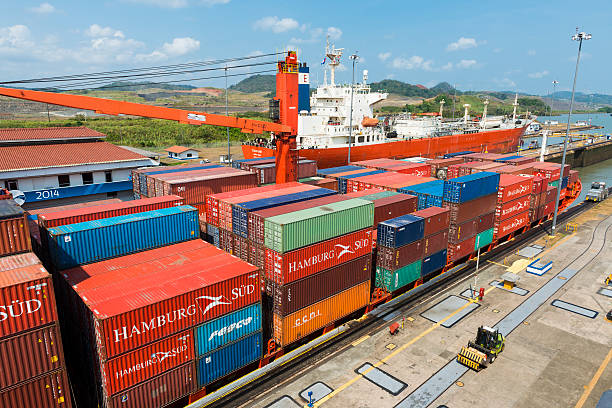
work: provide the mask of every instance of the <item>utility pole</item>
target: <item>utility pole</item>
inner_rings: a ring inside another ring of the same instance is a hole
[[[456,100],[457,88],[457,84],[454,84],[454,90],[453,107],[453,111],[452,118],[454,122],[455,116],[455,106]]]
[[[593,36],[584,32],[579,32],[577,27],[576,34],[571,39],[579,42],[577,59],[576,63],[575,72],[573,83],[572,93],[568,115],[566,132],[566,136],[564,141],[564,145],[561,165],[561,169],[559,183],[557,187],[557,191],[551,233],[553,237],[556,231],[555,231],[557,219],[561,186],[563,175],[563,170],[565,165],[567,148],[569,136],[571,116],[575,94],[576,83],[580,58],[583,40],[590,40]]]
[[[352,130],[353,106],[354,83],[355,81],[355,64],[359,57],[355,52],[349,57],[352,61],[352,73],[351,92],[350,107],[349,130],[348,159],[348,163],[352,162],[351,161],[351,152]]]
[[[225,73],[225,100],[226,116],[228,116],[228,82],[227,71],[228,69],[226,64],[224,71]],[[230,161],[231,154],[230,153],[230,134],[229,127],[226,127],[227,139],[227,146],[228,148],[226,162],[229,163]]]

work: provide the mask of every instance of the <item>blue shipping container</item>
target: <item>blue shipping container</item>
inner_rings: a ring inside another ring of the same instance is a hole
[[[208,242],[212,244],[218,248],[220,240],[219,235],[219,228],[210,224],[207,224],[207,242]]]
[[[352,165],[344,165],[346,166],[332,167],[334,168],[318,169],[317,171],[317,175],[326,175],[345,172],[363,169],[364,167]]]
[[[378,244],[384,246],[392,248],[397,248],[418,240],[423,238],[424,228],[424,218],[408,214],[396,218],[379,223],[377,230],[377,240]]]
[[[448,153],[443,156],[444,159],[451,158],[467,154],[476,153],[472,151],[461,151],[463,152]]]
[[[222,316],[195,329],[196,352],[198,356],[209,353],[214,350],[239,339],[245,336],[262,330],[262,316],[261,303],[254,304],[233,312]]]
[[[433,254],[428,257],[424,258],[422,262],[421,273],[421,277],[426,277],[431,274],[440,270],[446,265],[447,261],[447,250],[445,249],[441,251]]]
[[[414,195],[418,196],[418,210],[424,209],[433,206],[441,206],[441,202],[443,198],[444,184],[444,180],[437,180],[407,187],[397,190],[402,193]]]
[[[386,171],[382,170],[373,170],[370,172],[366,172],[355,174],[348,175],[339,177],[337,181],[338,181],[338,191],[342,194],[346,194],[347,192],[347,179],[354,178],[371,175],[383,173]]]
[[[192,206],[178,206],[163,209],[61,226],[49,229],[49,250],[52,263],[59,270],[154,248],[173,244],[197,238],[199,234],[198,211]]]
[[[495,160],[495,162],[503,162],[501,163],[514,159],[521,158],[524,156],[514,155],[516,156],[511,156],[498,159]]]
[[[188,171],[222,167],[223,166],[212,164],[203,164],[200,166],[193,166],[187,167],[183,166],[167,167],[163,167],[156,171],[139,174],[138,173],[139,179],[140,194],[148,195],[148,189],[146,181],[146,177],[150,175],[173,173],[184,172]]]
[[[251,211],[256,211],[274,207],[308,200],[337,194],[337,191],[323,188],[318,188],[311,190],[278,196],[241,203],[233,205],[232,210],[232,227],[234,233],[248,239],[248,213]]]
[[[569,180],[569,177],[564,177],[563,179],[562,177],[561,185],[561,189],[563,189],[567,188]]]
[[[243,338],[237,341],[200,358],[197,363],[198,385],[202,387],[243,367],[262,357],[262,335],[261,331]]]
[[[481,172],[473,174],[447,180],[444,181],[444,192],[443,197],[445,201],[456,203],[463,203],[487,195],[494,194],[498,191],[500,176],[498,173],[488,172]]]

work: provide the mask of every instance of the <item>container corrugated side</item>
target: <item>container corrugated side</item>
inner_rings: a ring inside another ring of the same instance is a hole
[[[506,236],[529,224],[529,211],[525,211],[525,212],[518,214],[500,222],[495,224],[494,232],[495,240]]]
[[[266,278],[281,285],[300,279],[321,270],[327,269],[370,253],[372,246],[372,230],[368,228],[344,235],[286,253],[281,253],[265,248],[265,266],[264,270]]]
[[[439,271],[444,268],[447,262],[447,251],[448,250],[444,249],[423,259],[421,269],[421,275],[424,279],[428,277],[434,273]]]
[[[261,331],[247,336],[239,340],[202,357],[197,362],[197,368],[198,386],[202,387],[220,378],[224,377],[241,368],[261,358],[263,351],[263,340]]]
[[[195,347],[193,330],[188,330],[132,351],[112,359],[103,364],[103,388],[106,396],[111,396],[139,383],[195,359]]]
[[[196,356],[201,356],[252,333],[262,330],[262,308],[260,302],[254,304],[220,317],[194,329],[196,344]]]
[[[64,363],[59,327],[56,323],[13,336],[0,339],[0,382],[0,390],[38,376],[61,368]]]
[[[495,210],[497,201],[497,196],[494,194],[489,194],[470,201],[459,203],[444,201],[442,205],[450,211],[450,220],[452,223],[459,224],[472,219],[479,214],[483,214],[491,212]]]
[[[19,217],[0,219],[0,256],[5,256],[23,252],[31,251],[31,243],[28,223],[26,215],[24,214]]]
[[[8,389],[0,391],[0,406],[8,408],[68,408],[72,407],[71,393],[66,371],[62,369],[42,376]]]
[[[366,306],[370,300],[370,282],[368,281],[307,307],[285,317],[280,316],[276,314],[273,315],[273,338],[280,346],[285,347],[294,342]]]
[[[531,193],[533,189],[533,179],[509,174],[502,174],[500,177],[500,181],[498,193],[498,203],[506,203]]]
[[[224,174],[235,174],[236,170],[221,166],[215,168],[211,168],[192,170],[176,174],[162,174],[151,176],[147,176],[146,180],[148,192],[147,196],[151,197],[169,195],[169,192],[164,192],[164,186],[176,180],[197,180],[214,178]]]
[[[444,200],[449,202],[460,203],[472,200],[490,194],[497,193],[498,189],[500,175],[497,173],[483,172],[473,174],[449,180],[445,180],[444,185]]]
[[[196,371],[194,362],[191,362],[167,372],[159,376],[149,379],[143,383],[122,392],[106,400],[106,405],[111,408],[155,408],[164,407],[179,399],[192,393],[196,388]]]
[[[13,269],[20,268],[32,265],[40,264],[41,262],[35,254],[30,252],[25,252],[27,253],[23,253],[2,257],[0,257],[0,272],[7,271]]]
[[[382,222],[377,227],[377,239],[378,245],[380,245],[394,248],[403,246],[420,239],[423,238],[424,222],[423,218],[408,214],[403,216]]]
[[[199,237],[199,224],[197,211],[191,206],[179,206],[141,213],[61,226],[49,229],[50,246],[49,251],[51,260],[55,267],[60,270],[70,268],[78,265],[97,261],[192,239]]]
[[[450,219],[450,213],[448,209],[434,206],[424,209],[412,213],[412,215],[423,218],[424,222],[424,238],[444,230],[448,230]]]
[[[318,169],[317,171],[317,175],[324,176],[328,176],[336,173],[340,173],[354,170],[358,170],[363,168],[362,166],[352,165],[344,165],[346,166],[332,167],[334,168]]]
[[[0,273],[0,338],[48,324],[57,320],[57,316],[55,298],[51,276],[41,264],[8,270]]]
[[[372,256],[368,254],[358,258],[335,266],[284,285],[279,285],[271,281],[267,281],[265,286],[267,294],[272,298],[272,306],[274,313],[285,316],[350,288],[371,278],[371,270]]]
[[[514,200],[503,204],[498,206],[495,211],[496,219],[500,220],[504,220],[515,215],[525,211],[530,208],[531,198],[535,196],[534,203],[534,207],[539,206],[538,200],[540,196],[538,195],[527,195]]]
[[[377,247],[376,262],[376,266],[391,270],[395,270],[401,268],[422,258],[424,251],[424,241],[421,239],[398,248],[392,248],[379,245]]]
[[[164,182],[163,195],[175,194],[185,198],[187,203],[205,203],[207,195],[229,191],[240,190],[257,186],[257,178],[254,173],[238,170],[226,173],[198,178],[175,180]]]
[[[440,251],[448,246],[448,236],[449,234],[448,229],[429,236],[423,238],[423,256],[426,257]]]
[[[417,204],[418,200],[416,196],[404,194],[398,194],[393,196],[377,198],[373,199],[374,205],[374,227],[381,222],[407,214],[414,213],[417,208]],[[370,198],[364,197],[363,199],[370,201]]]
[[[474,248],[475,244],[475,237],[471,237],[465,241],[455,244],[449,242],[447,254],[449,262],[457,261],[473,253]]]
[[[265,221],[265,246],[277,252],[283,253],[352,232],[373,226],[373,203],[359,199],[351,199],[343,201],[268,218]]]
[[[416,281],[421,278],[421,271],[422,261],[420,259],[401,268],[392,271],[378,266],[376,268],[376,273],[375,282],[376,287],[383,288],[390,292],[392,292]]]

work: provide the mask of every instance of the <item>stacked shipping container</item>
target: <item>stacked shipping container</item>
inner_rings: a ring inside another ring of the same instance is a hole
[[[534,182],[532,177],[517,176],[508,174],[501,174],[500,177],[495,214],[495,224],[493,234],[495,240],[506,236],[530,224],[529,209]]]

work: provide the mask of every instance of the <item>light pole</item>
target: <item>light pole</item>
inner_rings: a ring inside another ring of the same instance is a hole
[[[454,122],[455,116],[455,106],[456,100],[457,88],[457,84],[454,84],[454,90],[453,107],[453,113],[452,118]]]
[[[353,107],[354,80],[355,81],[354,77],[355,71],[355,64],[359,57],[356,53],[349,57],[352,61],[352,73],[351,92],[350,107],[349,130],[348,158],[348,163],[352,162],[351,161],[351,151],[352,129]]]
[[[226,64],[224,72],[225,72],[225,98],[226,116],[228,116],[228,82],[227,71],[228,69]],[[227,138],[228,148],[226,162],[229,163],[230,159],[230,136],[229,127],[226,127]]]
[[[555,235],[555,231],[558,212],[559,200],[564,168],[566,159],[567,146],[568,142],[570,127],[571,115],[573,106],[577,76],[583,40],[588,40],[592,38],[592,35],[584,32],[578,32],[578,29],[576,33],[571,39],[579,42],[578,52],[573,83],[572,93],[568,115],[566,132],[566,136],[564,141],[564,145],[561,166],[559,185],[557,186],[557,190],[553,220],[551,234],[553,236]]]

